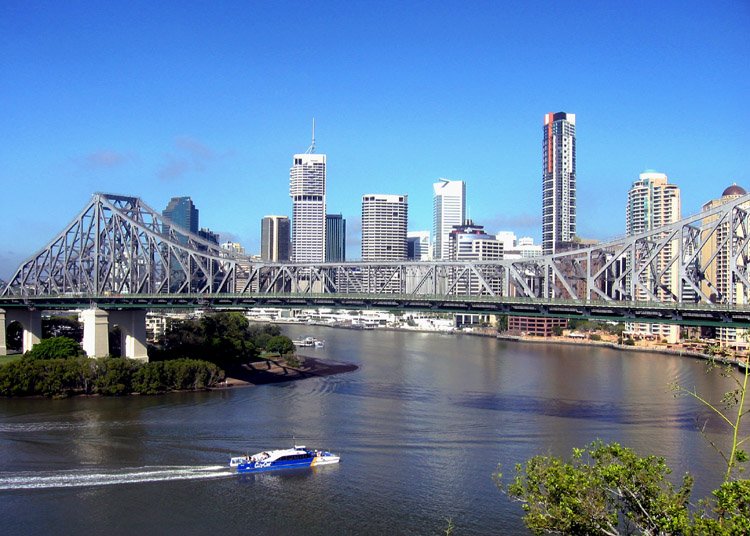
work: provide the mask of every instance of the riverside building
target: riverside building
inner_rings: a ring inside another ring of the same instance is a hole
[[[728,239],[733,224],[728,221],[718,225],[712,231],[712,224],[716,222],[717,216],[705,218],[702,240],[705,244],[700,253],[701,257],[701,265],[705,267],[705,279],[701,286],[701,291],[714,303],[737,305],[747,305],[746,288],[740,279],[735,281],[732,292],[732,259],[726,247],[721,247]],[[720,345],[739,350],[746,350],[749,344],[748,339],[748,330],[731,327],[716,327],[716,336]],[[724,190],[720,198],[709,201],[703,205],[702,210],[707,211],[734,200],[746,194],[745,189],[733,183]],[[738,256],[734,260],[738,267],[746,268],[744,256]],[[743,203],[742,207],[746,210],[750,210],[750,203]],[[714,285],[708,285],[705,281],[713,281]]]
[[[635,181],[629,191],[626,212],[626,231],[629,236],[652,230],[662,226],[677,222],[681,217],[680,187],[668,183],[667,175],[650,170],[640,173],[639,179]],[[667,243],[656,259],[658,273],[663,274],[657,284],[650,270],[643,274],[644,279],[636,287],[634,299],[647,301],[651,298],[645,288],[653,289],[657,299],[661,301],[671,301],[673,296],[679,293],[679,263],[668,264],[677,250],[679,238]],[[664,338],[672,344],[679,339],[679,325],[641,323],[627,323],[626,331],[636,336],[647,337]]]

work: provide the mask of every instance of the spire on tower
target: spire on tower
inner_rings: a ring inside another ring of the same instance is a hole
[[[311,154],[315,152],[315,118],[313,118],[312,123],[312,140],[311,144],[306,151],[307,154]]]

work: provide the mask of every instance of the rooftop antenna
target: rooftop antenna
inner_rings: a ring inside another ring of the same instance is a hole
[[[315,152],[315,120],[313,117],[312,124],[312,140],[311,144],[306,151],[306,154],[311,154]]]

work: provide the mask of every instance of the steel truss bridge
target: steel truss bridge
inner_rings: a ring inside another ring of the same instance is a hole
[[[218,245],[179,228],[136,197],[97,193],[76,217],[42,249],[23,263],[0,292],[0,308],[66,309],[95,306],[105,309],[298,307],[332,307],[454,311],[501,314],[606,318],[616,320],[750,327],[748,259],[750,255],[750,195],[725,199],[725,203],[667,226],[586,247],[540,257],[471,262],[303,263],[268,263],[221,249]]]

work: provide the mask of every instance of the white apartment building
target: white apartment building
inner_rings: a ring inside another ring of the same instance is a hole
[[[322,263],[325,259],[326,183],[326,154],[305,153],[293,155],[293,165],[290,170],[290,196],[292,200],[292,260],[296,262],[303,262]],[[314,142],[310,149],[314,149]]]
[[[676,222],[681,218],[680,187],[669,183],[666,174],[648,170],[639,175],[639,180],[635,181],[628,193],[628,200],[626,212],[626,233],[632,235],[652,230],[662,226]],[[670,301],[673,295],[677,295],[679,290],[678,262],[668,265],[673,253],[679,247],[675,240],[667,244],[656,260],[658,272],[665,271],[655,292],[656,298],[663,301]],[[679,341],[679,326],[675,325],[643,323],[630,323],[625,326],[627,331],[635,335],[665,338],[668,342],[673,343]],[[648,270],[639,283],[645,288],[653,288],[655,284],[652,273]],[[651,298],[644,288],[636,286],[634,300],[650,300]],[[639,262],[635,258],[629,262]]]
[[[454,226],[463,225],[465,218],[466,190],[465,181],[453,181],[446,179],[439,179],[439,182],[433,183],[433,259],[437,260],[449,258],[450,249],[449,236]]]
[[[407,240],[408,200],[407,195],[367,194],[362,197],[362,260],[366,262],[391,261],[398,261],[407,259]]]

